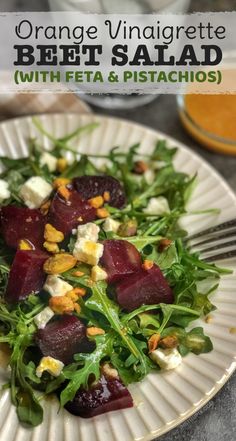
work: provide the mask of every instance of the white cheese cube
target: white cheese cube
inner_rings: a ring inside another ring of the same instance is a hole
[[[44,371],[46,371],[50,373],[52,375],[56,377],[58,377],[61,373],[64,366],[64,363],[52,357],[48,356],[44,357],[42,357],[39,364],[36,369],[36,373],[37,377],[41,378]]]
[[[75,244],[73,254],[76,258],[78,260],[93,266],[97,265],[99,261],[103,254],[104,247],[102,244],[90,241],[91,240],[83,239],[78,239]]]
[[[5,180],[1,179],[0,180],[0,203],[4,201],[2,200],[8,199],[11,195],[10,191],[9,190],[9,185]]]
[[[40,163],[43,167],[45,164],[48,168],[50,172],[54,172],[56,170],[57,166],[57,158],[48,152],[44,151],[46,152],[43,152],[40,158]]]
[[[146,214],[155,215],[161,215],[165,214],[170,213],[170,209],[169,206],[168,201],[165,197],[161,196],[155,198],[154,197],[149,200],[147,207],[143,210]]]
[[[78,226],[77,229],[77,238],[80,239],[86,239],[93,242],[97,242],[98,240],[98,236],[100,229],[95,223],[89,222],[89,223],[82,225]]]
[[[44,201],[48,199],[53,189],[51,185],[42,178],[38,176],[34,176],[30,178],[22,185],[22,186],[20,190],[20,196],[28,207],[32,209],[37,208],[38,208],[42,205]]]
[[[117,233],[118,230],[121,224],[121,223],[115,220],[110,217],[107,217],[103,224],[103,230],[106,232],[112,232]]]
[[[146,170],[144,174],[144,178],[147,184],[150,185],[152,184],[155,178],[155,174],[153,170],[151,169],[147,169],[149,170]]]
[[[49,321],[54,315],[54,313],[50,307],[45,307],[43,310],[34,317],[34,321],[38,328],[40,329],[44,329],[46,325]]]
[[[174,369],[181,364],[182,360],[182,358],[179,352],[176,348],[172,348],[174,349],[157,349],[150,354],[150,358],[163,369],[168,370]]]
[[[97,281],[106,280],[108,276],[105,270],[103,270],[100,266],[96,265],[97,266],[93,266],[91,272],[91,276],[92,280],[96,282]]]
[[[73,288],[74,287],[67,282],[61,279],[59,276],[55,275],[48,275],[44,285],[43,288],[46,291],[52,296],[64,296],[67,292],[72,290]]]

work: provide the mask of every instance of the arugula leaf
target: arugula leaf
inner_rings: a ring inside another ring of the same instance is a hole
[[[201,315],[198,311],[183,305],[169,304],[165,304],[161,303],[156,305],[144,305],[137,309],[127,314],[122,318],[122,322],[128,325],[129,321],[140,314],[146,311],[155,310],[160,310],[163,316],[160,324],[158,328],[158,333],[161,334],[170,322],[178,324],[181,326],[185,327],[192,321],[199,317]],[[186,320],[187,324],[183,324]]]
[[[169,336],[167,335],[172,335],[176,336],[179,342],[179,349],[182,356],[187,355],[190,351],[197,355],[210,352],[213,348],[212,342],[209,337],[205,335],[202,327],[197,327],[188,332],[184,328],[173,327],[167,327],[164,331],[162,335],[164,337]]]
[[[40,384],[41,381],[39,377],[37,377],[35,371],[36,373],[36,366],[34,362],[32,361],[31,360],[28,364],[24,364],[22,367],[23,369],[24,377],[28,379],[32,382],[38,384]]]
[[[17,414],[20,422],[27,424],[30,426],[35,427],[41,424],[43,420],[43,410],[37,399],[34,395],[31,390],[27,390],[25,385],[24,389],[20,389],[16,394],[17,406]]]
[[[140,376],[135,370],[130,368],[131,367],[127,367],[125,361],[121,359],[121,358],[117,352],[113,352],[111,355],[111,362],[114,367],[118,370],[119,374],[120,377],[124,384],[127,385],[136,381],[139,381],[140,377]]]
[[[9,189],[11,193],[10,198],[4,201],[4,205],[12,203],[16,203],[22,205],[24,204],[19,196],[19,192],[22,185],[26,180],[33,176],[40,176],[44,179],[50,183],[54,180],[55,175],[51,173],[46,165],[42,166],[40,162],[41,155],[43,150],[36,144],[35,140],[30,140],[30,149],[29,156],[25,158],[13,159],[5,157],[0,157],[0,161],[3,165],[5,169],[0,175],[0,177],[7,181],[9,185]]]
[[[179,257],[177,251],[175,243],[173,243],[161,252],[156,254],[156,259],[154,259],[155,261],[161,269],[162,270],[166,270],[169,268],[170,268],[179,261]]]
[[[98,336],[95,338],[96,344],[96,349],[92,353],[88,354],[79,354],[74,356],[76,360],[83,363],[83,367],[76,371],[72,371],[66,368],[63,371],[65,379],[70,380],[68,384],[65,388],[61,393],[60,398],[61,406],[63,406],[69,401],[73,399],[76,393],[80,387],[87,388],[89,384],[89,380],[96,381],[100,378],[100,366],[101,360],[105,357],[111,356],[112,352],[112,337],[109,335],[104,335],[102,336]]]
[[[105,282],[97,282],[92,288],[91,286],[92,293],[91,297],[85,302],[87,308],[94,310],[104,315],[109,322],[113,330],[117,332],[121,339],[123,343],[137,359],[139,359],[141,364],[145,365],[142,354],[138,347],[134,344],[133,340],[120,320],[118,312],[120,308],[114,302],[107,297],[106,292],[106,288],[107,286]]]
[[[204,332],[202,327],[198,327],[193,329],[187,334],[184,344],[187,348],[190,351],[197,355],[204,353],[210,352],[213,348],[212,342],[208,336],[205,336]]]
[[[207,270],[210,272],[215,273],[219,274],[217,275],[224,274],[231,274],[232,272],[233,271],[226,268],[222,268],[218,267],[214,264],[210,264],[199,259],[199,256],[196,254],[191,254],[186,252],[184,256],[183,257],[183,263],[188,264],[188,263],[200,269]]]
[[[43,410],[28,380],[39,381],[33,373],[33,364],[31,363],[26,364],[24,358],[27,348],[33,344],[33,338],[35,327],[32,322],[34,315],[36,315],[43,306],[38,300],[36,306],[31,306],[32,298],[28,301],[26,301],[24,307],[17,306],[15,310],[9,310],[5,304],[0,303],[0,321],[8,324],[8,328],[4,336],[0,337],[0,341],[6,341],[12,349],[12,353],[10,358],[11,376],[11,396],[12,402],[17,408],[18,417],[20,421],[34,427],[42,422],[43,418]]]
[[[138,315],[141,329],[144,328],[144,329],[150,327],[153,329],[159,329],[160,325],[160,323],[157,319],[156,316],[151,315],[151,314],[142,313]]]
[[[7,265],[4,258],[0,257],[0,294],[4,294],[5,292],[8,281],[8,277],[9,273],[10,270],[9,265]]]
[[[27,334],[28,335],[19,335],[16,339],[14,346],[13,351],[10,362],[10,365],[12,369],[11,382],[11,390],[12,402],[16,405],[17,409],[17,414],[20,421],[34,427],[40,424],[43,420],[43,410],[39,402],[34,393],[32,388],[27,380],[29,374],[29,370],[25,369],[24,363],[23,359],[25,351],[28,345],[32,343],[32,336]],[[16,389],[16,385],[18,386]]]
[[[88,132],[92,131],[97,127],[99,126],[99,123],[90,123],[86,125],[77,128],[76,130],[69,134],[63,137],[58,139],[56,138],[50,133],[46,131],[38,118],[34,117],[32,120],[33,124],[36,126],[40,133],[44,135],[53,143],[54,147],[54,151],[62,150],[69,151],[77,155],[79,154],[79,152],[69,147],[67,143],[72,139],[77,136],[84,132]]]
[[[191,322],[197,319],[192,315],[184,312],[180,314],[177,312],[173,312],[172,316],[171,317],[171,322],[176,325],[178,325],[184,328],[188,327]],[[200,314],[199,315],[200,317]]]
[[[133,244],[138,250],[138,251],[142,251],[142,249],[148,245],[159,242],[162,238],[162,236],[155,236],[143,237],[137,236],[127,237],[115,236],[114,239],[126,240]]]
[[[193,308],[199,311],[202,315],[206,316],[207,315],[211,312],[215,310],[216,308],[211,302],[208,297],[208,294],[194,293]]]
[[[143,193],[138,196],[135,197],[133,201],[133,207],[138,208],[145,205],[150,198],[154,196],[157,196],[164,193],[163,188],[166,184],[172,175],[174,171],[173,167],[172,165],[168,165],[168,166],[161,168],[156,176],[155,180],[154,181]]]
[[[151,156],[151,159],[154,160],[162,161],[167,163],[171,163],[177,151],[177,148],[167,148],[167,144],[165,140],[158,140],[154,149]]]
[[[81,176],[86,175],[100,174],[100,172],[88,158],[89,157],[85,155],[81,155],[80,159],[75,161],[69,166],[66,169],[60,176],[66,178],[71,179]]]
[[[7,175],[5,180],[8,182],[9,186],[9,190],[11,194],[10,199],[4,201],[4,205],[7,204],[7,205],[13,201],[15,200],[17,202],[22,203],[22,201],[20,197],[18,196],[20,188],[24,182],[24,179],[22,175],[19,171],[15,170],[10,170]]]
[[[122,318],[122,322],[125,324],[126,324],[135,317],[144,312],[150,311],[153,310],[159,309],[161,308],[160,304],[155,304],[157,305],[143,305],[140,307],[134,310],[129,313],[124,314]]]

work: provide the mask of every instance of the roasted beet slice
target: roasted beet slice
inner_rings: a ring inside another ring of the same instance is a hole
[[[92,387],[88,390],[80,389],[76,394],[73,400],[67,403],[64,407],[72,414],[87,418],[102,414],[111,411],[133,407],[133,401],[129,391],[122,383],[120,379],[112,378],[106,378],[102,376],[97,384]]]
[[[41,290],[46,276],[43,270],[43,265],[47,258],[48,258],[48,254],[43,252],[39,250],[29,251],[18,250],[15,255],[15,257],[10,271],[8,283],[5,296],[6,301],[10,303],[15,303],[25,299],[30,294],[33,292],[37,292]]]
[[[44,238],[45,217],[41,214],[39,210],[20,207],[10,205],[1,208],[0,212],[1,226],[1,232],[5,241],[8,246],[13,248],[17,248],[20,239],[27,239],[37,248],[42,246]]]
[[[111,176],[83,176],[74,179],[74,185],[77,190],[83,199],[87,200],[96,196],[105,194],[103,192],[109,192],[110,196],[109,204],[114,207],[121,208],[126,205],[126,199],[123,187],[122,186],[119,181]]]
[[[73,362],[73,357],[75,353],[84,352],[89,352],[93,347],[86,336],[86,327],[77,317],[70,315],[62,315],[64,316],[59,316],[54,320],[49,322],[44,329],[38,330],[35,337],[36,344],[38,345],[44,357],[45,356],[50,356],[59,360],[66,364]]]
[[[116,291],[117,301],[121,307],[128,311],[131,311],[143,305],[163,303],[173,303],[174,299],[172,291],[158,266],[154,264],[151,268],[147,270],[143,269],[129,276],[129,277],[117,284]]]
[[[91,207],[86,201],[82,201],[81,197],[76,190],[72,190],[70,194],[69,200],[65,200],[57,193],[56,193],[52,202],[50,208],[48,216],[48,222],[50,223],[60,231],[67,235],[78,225],[87,223],[96,219],[96,212],[95,208]]]
[[[111,284],[121,279],[125,276],[132,274],[137,271],[141,269],[141,258],[140,254],[133,244],[127,241],[123,240],[106,240],[103,242],[104,246],[104,250],[103,255],[101,259],[101,263],[104,267],[108,274],[108,280]]]

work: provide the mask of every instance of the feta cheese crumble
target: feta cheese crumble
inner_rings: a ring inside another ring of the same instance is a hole
[[[74,257],[78,260],[80,261],[88,264],[94,266],[98,264],[99,260],[102,256],[103,255],[104,247],[102,244],[94,242],[93,241],[82,238],[76,241],[75,246],[73,252]]]
[[[46,325],[49,321],[54,315],[54,313],[50,307],[45,307],[43,310],[34,317],[34,321],[38,328],[40,329],[44,329]]]
[[[80,239],[86,239],[93,242],[97,242],[98,240],[98,236],[100,229],[95,223],[90,222],[83,225],[78,226],[77,229],[77,238]]]
[[[168,213],[170,213],[170,209],[169,206],[168,201],[165,197],[161,196],[155,198],[154,197],[150,199],[146,208],[143,209],[144,213],[152,215],[162,215]]]
[[[40,162],[41,166],[42,166],[46,165],[48,168],[50,172],[54,172],[56,170],[57,166],[57,158],[48,152],[44,151],[46,152],[43,152],[40,158]]]
[[[22,186],[20,190],[20,196],[28,207],[32,209],[38,208],[42,205],[44,201],[48,199],[52,191],[52,186],[42,178],[38,176],[34,176],[30,178],[22,185]]]
[[[46,291],[52,296],[64,296],[65,294],[73,289],[73,286],[71,285],[67,282],[61,279],[59,276],[55,275],[48,275],[44,285],[43,288]]]
[[[118,230],[121,224],[121,223],[115,220],[114,221],[111,217],[107,217],[103,224],[103,230],[106,232],[112,232],[117,233]]]
[[[100,266],[96,265],[97,266],[93,266],[91,272],[91,276],[92,280],[96,282],[97,281],[106,280],[108,276],[105,270],[103,270]]]
[[[39,364],[36,369],[36,374],[38,378],[41,378],[44,371],[46,371],[50,374],[56,377],[58,377],[61,373],[64,366],[64,362],[63,364],[61,361],[49,356],[45,356],[47,357],[42,357]]]
[[[179,352],[176,348],[172,348],[174,349],[157,349],[150,354],[150,358],[163,369],[168,370],[174,369],[180,365],[182,361],[182,358]]]
[[[9,186],[8,182],[4,181],[6,180],[0,179],[0,204],[1,202],[2,204],[3,200],[8,199],[11,195],[11,194],[9,190]]]

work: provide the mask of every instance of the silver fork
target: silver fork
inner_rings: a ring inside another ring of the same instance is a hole
[[[222,260],[229,259],[236,256],[236,219],[231,219],[233,220],[228,221],[202,231],[196,234],[186,237],[185,240],[191,250],[199,252],[202,259],[209,262],[213,262],[217,260]]]

